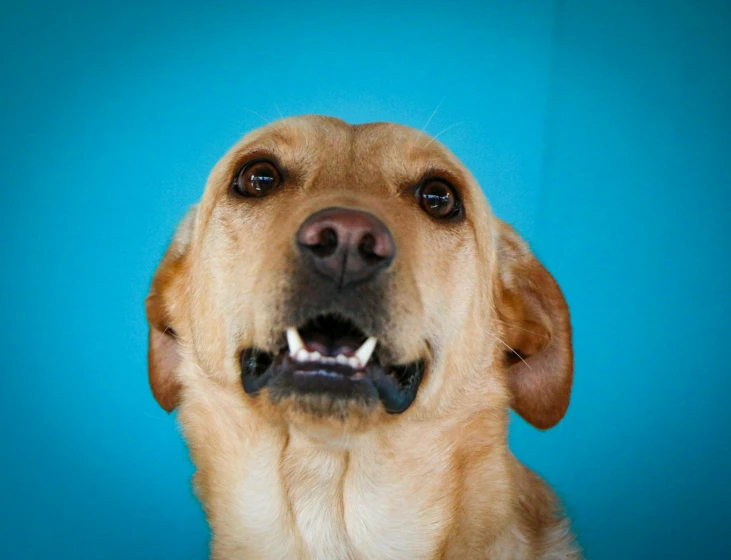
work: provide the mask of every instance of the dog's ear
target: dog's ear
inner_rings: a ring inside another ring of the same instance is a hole
[[[505,343],[515,351],[506,350],[505,358],[508,364],[509,385],[512,393],[512,408],[525,420],[538,429],[548,429],[560,421],[568,409],[573,378],[573,356],[569,310],[560,288],[552,276],[533,255],[527,245],[511,227],[503,222],[497,222],[499,273],[495,297]]]
[[[180,384],[176,371],[181,359],[178,336],[175,325],[177,317],[181,315],[185,306],[185,274],[187,267],[187,255],[192,236],[197,207],[193,207],[188,213],[179,226],[176,233],[154,275],[150,290],[145,302],[149,330],[148,341],[148,374],[150,386],[157,403],[168,412],[172,412],[179,403]]]

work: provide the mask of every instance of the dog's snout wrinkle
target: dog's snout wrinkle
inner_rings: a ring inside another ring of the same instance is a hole
[[[373,215],[364,211],[337,207],[332,207],[317,212],[308,217],[297,232],[296,241],[309,266],[336,283],[339,288],[368,280],[380,271],[388,267],[394,259],[396,250],[393,238],[386,225]]]

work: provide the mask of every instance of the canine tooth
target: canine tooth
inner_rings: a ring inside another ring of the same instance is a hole
[[[357,351],[356,349],[355,355],[364,367],[370,359],[377,344],[377,338],[373,337],[369,337],[361,346]]]
[[[348,363],[348,358],[345,356],[341,354],[337,355],[335,359],[336,359],[337,363],[344,365]]]
[[[302,362],[308,361],[309,357],[309,352],[303,348],[301,348],[295,353],[294,357],[295,361]]]
[[[322,357],[322,356],[318,351],[314,351],[314,352],[309,353],[309,360],[312,361],[319,361]]]
[[[296,328],[291,327],[286,330],[286,336],[289,349],[290,355],[294,357],[300,350],[304,350],[304,344]]]
[[[359,369],[364,366],[363,365],[360,360],[356,357],[351,357],[346,361],[348,361],[348,365],[354,369]]]

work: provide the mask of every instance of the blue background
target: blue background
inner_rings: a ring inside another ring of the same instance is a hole
[[[543,434],[515,419],[511,439],[517,455],[549,480],[564,498],[589,559],[731,558],[731,438],[729,345],[731,228],[731,6],[721,1],[558,0],[459,2],[371,2],[358,5],[257,2],[202,3],[12,2],[0,10],[0,122],[1,340],[0,431],[0,557],[11,559],[202,559],[210,536],[189,484],[192,468],[175,423],[155,405],[146,382],[146,328],[142,304],[152,273],[181,215],[200,195],[209,169],[241,134],[283,114],[326,113],[354,122],[390,120],[421,128],[439,104],[427,128],[455,152],[480,180],[497,214],[516,225],[562,285],[573,310],[577,378],[572,406],[563,423]]]

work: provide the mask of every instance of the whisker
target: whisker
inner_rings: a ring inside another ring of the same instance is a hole
[[[429,117],[426,122],[423,126],[421,130],[424,133],[426,129],[433,117],[435,116],[444,100],[447,98],[443,97],[442,99],[434,110]]]
[[[463,121],[460,121],[449,126],[444,129],[436,135],[430,138],[429,141],[422,147],[424,148],[428,147],[429,144],[435,140],[444,133],[456,126],[460,125],[464,123]]]
[[[487,334],[491,336],[501,343],[513,353],[525,364],[528,369],[532,369],[530,366],[521,355],[504,341],[491,332],[487,331]]]
[[[145,412],[142,412],[142,414],[146,416],[161,422],[165,422],[166,420],[163,418],[151,415]]]
[[[164,330],[160,331],[158,331],[158,342],[164,338],[167,333],[172,332],[172,331],[171,327],[167,326]]]
[[[283,119],[284,119],[284,117],[279,107],[275,102],[274,104],[276,109],[278,113],[280,118]]]
[[[271,123],[271,120],[269,120],[264,117],[260,114],[255,111],[251,110],[247,108],[242,108],[246,111],[258,117],[259,118],[267,125]]]
[[[534,331],[530,330],[508,322],[495,318],[494,320],[501,323],[511,327],[514,328],[539,336],[543,333],[538,333]]]

